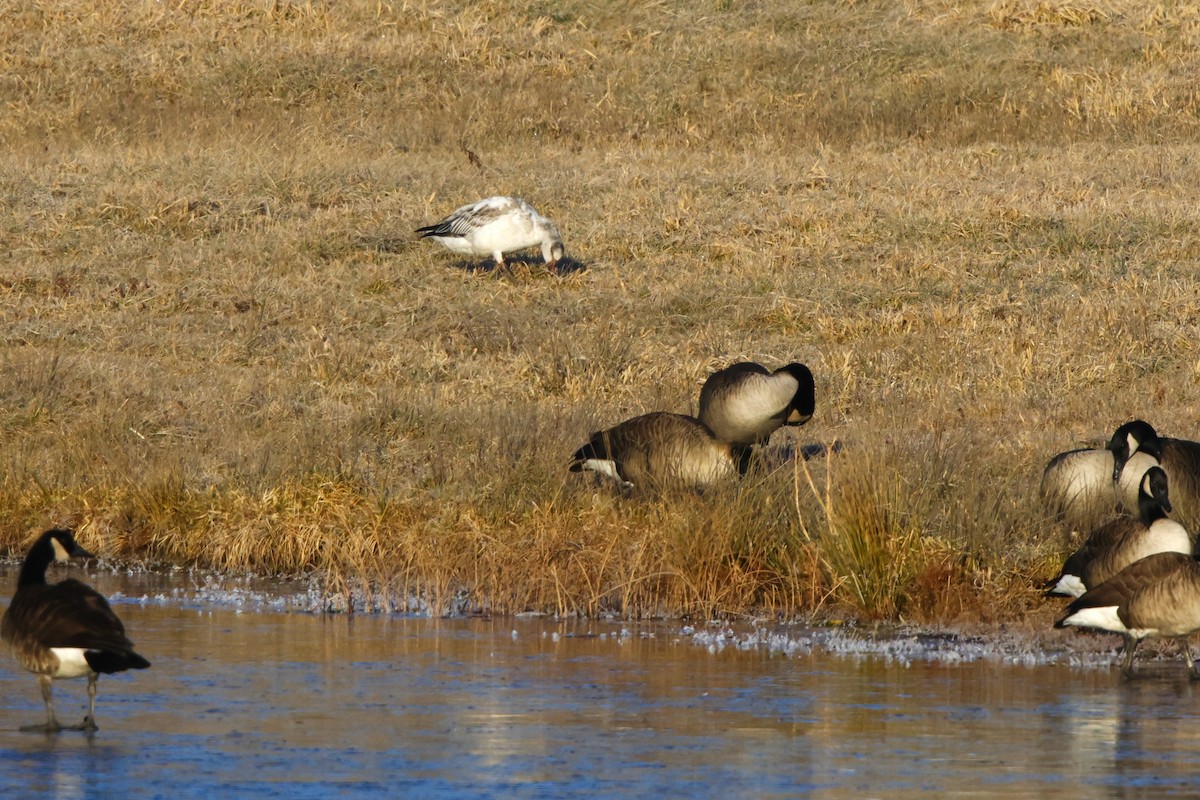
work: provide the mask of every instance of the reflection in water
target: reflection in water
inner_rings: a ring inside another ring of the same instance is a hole
[[[609,623],[562,624],[527,620],[444,620],[261,613],[124,602],[119,609],[133,638],[155,666],[139,674],[105,677],[98,715],[103,727],[95,736],[21,734],[15,728],[42,713],[36,681],[8,660],[0,664],[0,793],[6,797],[269,797],[274,796],[565,797],[661,794],[670,797],[927,797],[930,793],[987,796],[1125,797],[1186,792],[1200,762],[1193,689],[1177,663],[1146,664],[1144,679],[1122,684],[1114,671],[976,664],[897,664],[814,654],[791,657],[733,650],[711,653],[671,631]],[[56,686],[64,719],[87,707],[84,681]],[[96,587],[112,593],[117,579],[100,577]]]

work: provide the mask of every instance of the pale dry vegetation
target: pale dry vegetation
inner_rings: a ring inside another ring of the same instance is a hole
[[[66,3],[0,1],[0,325],[0,534],[15,552],[48,523],[76,524],[86,545],[112,557],[259,572],[327,574],[331,589],[386,606],[414,592],[440,609],[691,615],[853,613],[871,617],[1006,620],[1042,607],[1035,586],[1057,566],[1067,539],[1042,519],[1035,495],[1041,467],[1054,452],[1105,437],[1120,421],[1142,415],[1167,434],[1197,436],[1199,214],[1199,12],[1185,5],[1114,2],[751,3],[345,2]],[[741,359],[807,362],[818,378],[818,414],[806,428],[777,434],[780,444],[842,441],[837,456],[785,467],[702,497],[621,498],[564,468],[588,432],[650,409],[690,411],[707,372]],[[551,277],[535,261],[505,275],[471,269],[411,232],[464,202],[495,193],[522,194],[560,225],[579,270]]]

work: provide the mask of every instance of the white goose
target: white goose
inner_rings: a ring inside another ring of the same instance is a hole
[[[439,222],[416,229],[422,238],[432,238],[456,254],[471,256],[493,256],[498,268],[504,268],[504,253],[540,246],[544,261],[553,268],[565,253],[561,235],[555,224],[540,214],[524,199],[505,196],[494,196],[461,207]]]

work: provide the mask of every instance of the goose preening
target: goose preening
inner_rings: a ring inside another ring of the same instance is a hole
[[[1147,453],[1136,453],[1119,469],[1114,452],[1120,442],[1124,442],[1130,429],[1130,422],[1117,429],[1104,448],[1087,448],[1068,451],[1054,456],[1045,468],[1040,487],[1040,495],[1048,516],[1073,529],[1089,530],[1110,517],[1118,510],[1133,512],[1138,508],[1138,494],[1141,478],[1147,469],[1158,464],[1157,458]]]
[[[28,551],[20,571],[16,591],[0,623],[0,639],[9,644],[19,665],[37,675],[47,713],[45,726],[23,726],[21,730],[53,732],[64,728],[56,719],[52,699],[52,680],[87,676],[89,713],[81,725],[65,727],[80,730],[97,730],[94,716],[97,675],[150,667],[150,663],[133,650],[133,643],[126,637],[124,627],[103,596],[82,582],[70,578],[51,585],[46,582],[45,571],[52,561],[66,562],[73,558],[88,558],[92,555],[79,546],[70,530],[53,528],[42,534]]]
[[[1132,563],[1100,585],[1088,591],[1069,605],[1065,616],[1056,623],[1056,627],[1079,626],[1120,633],[1126,638],[1122,672],[1125,677],[1132,677],[1135,650],[1142,640],[1148,638],[1173,638],[1178,640],[1191,677],[1199,679],[1186,638],[1200,628],[1200,563],[1190,556],[1171,551],[1151,555]]]
[[[1088,589],[1096,587],[1128,565],[1147,556],[1161,552],[1177,552],[1189,556],[1192,552],[1192,541],[1187,529],[1165,515],[1171,511],[1167,476],[1162,468],[1155,466],[1146,471],[1141,480],[1138,496],[1138,517],[1122,514],[1094,530],[1085,542],[1065,562],[1061,572],[1048,593],[1079,597]]]
[[[1114,456],[1114,475],[1124,474],[1138,458],[1149,458],[1160,464],[1170,477],[1172,502],[1175,507],[1173,516],[1192,531],[1200,525],[1200,442],[1160,436],[1150,424],[1142,420],[1135,420],[1122,426],[1114,435],[1109,447]]]
[[[553,269],[565,253],[562,237],[557,227],[523,199],[514,197],[494,196],[461,207],[439,222],[416,229],[422,238],[431,238],[455,253],[468,256],[493,256],[498,268],[504,268],[504,254],[540,245],[544,261]]]
[[[699,397],[699,418],[719,440],[745,446],[766,442],[774,431],[785,425],[801,425],[811,418],[815,409],[815,386],[812,373],[804,364],[792,363],[772,372],[758,363],[740,362],[713,373],[704,383]]]
[[[744,471],[745,465],[730,443],[719,441],[706,426],[694,417],[664,412],[653,412],[627,420],[611,428],[591,434],[589,441],[574,453],[569,468],[573,472],[590,471],[612,478],[623,489],[703,488],[729,478],[735,478]]]

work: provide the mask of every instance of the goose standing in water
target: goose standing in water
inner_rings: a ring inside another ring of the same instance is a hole
[[[0,639],[9,644],[19,665],[37,675],[47,713],[47,720],[44,726],[24,726],[22,730],[53,732],[64,728],[56,719],[52,699],[52,680],[87,676],[89,711],[82,724],[71,729],[96,730],[95,713],[97,675],[150,667],[150,663],[133,650],[133,643],[126,637],[124,627],[103,596],[82,582],[69,578],[53,585],[46,582],[45,571],[52,561],[67,562],[72,558],[88,558],[92,555],[79,546],[70,530],[52,529],[42,534],[28,551],[20,572],[16,591],[0,623]]]
[[[706,426],[694,417],[666,412],[654,412],[629,419],[611,428],[591,434],[589,441],[574,453],[569,468],[572,472],[590,471],[612,478],[625,492],[636,487],[652,489],[677,488],[701,489],[726,479],[735,478],[746,469],[731,444],[718,440]]]
[[[1148,556],[1129,565],[1111,578],[1085,593],[1068,606],[1067,614],[1056,623],[1056,627],[1080,626],[1120,633],[1126,638],[1122,674],[1127,678],[1133,677],[1134,652],[1142,640],[1148,638],[1172,638],[1177,639],[1191,678],[1199,678],[1186,638],[1200,628],[1200,563],[1190,556],[1170,551]]]
[[[1141,480],[1138,498],[1139,517],[1123,514],[1094,530],[1083,545],[1068,558],[1049,593],[1079,597],[1090,588],[1094,588],[1131,563],[1158,552],[1175,552],[1190,555],[1193,549],[1191,536],[1185,528],[1165,515],[1171,511],[1166,472],[1156,466],[1146,471]]]
[[[804,364],[792,363],[773,372],[754,362],[740,362],[711,374],[702,387],[699,400],[699,419],[722,441],[742,446],[765,443],[776,430],[785,425],[800,426],[812,418],[815,408],[815,385],[812,373]]]
[[[540,245],[544,261],[553,270],[565,253],[562,237],[557,227],[523,199],[514,197],[494,196],[461,207],[439,222],[416,229],[422,238],[432,238],[456,254],[479,257],[490,256],[494,258],[497,268],[504,268],[504,254]]]
[[[1126,441],[1134,423],[1127,423],[1117,428],[1104,448],[1085,448],[1060,453],[1050,460],[1044,471],[1040,487],[1040,495],[1047,514],[1074,530],[1090,530],[1108,519],[1118,510],[1133,512],[1138,508],[1139,485],[1146,470],[1159,463],[1156,457],[1144,452],[1133,454],[1118,468],[1115,452]],[[1173,491],[1179,489],[1175,476],[1171,474]]]

